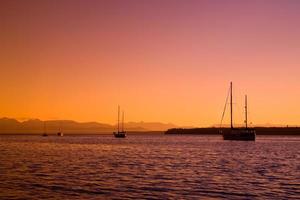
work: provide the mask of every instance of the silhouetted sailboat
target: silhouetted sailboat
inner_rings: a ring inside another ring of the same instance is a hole
[[[48,135],[46,132],[46,121],[44,121],[43,124],[43,134],[42,135],[43,137],[47,137]]]
[[[118,106],[118,118],[117,131],[113,133],[116,138],[125,138],[126,136],[126,132],[124,130],[124,111],[122,114],[122,121],[121,132],[120,129],[120,106]]]
[[[63,136],[64,135],[62,131],[61,122],[60,120],[59,125],[59,131],[57,132],[57,136]]]
[[[232,96],[232,81],[230,84],[230,112],[231,126],[230,131],[220,131],[223,136],[223,139],[226,140],[237,140],[254,141],[256,137],[256,133],[255,129],[251,128],[248,128],[248,118],[247,113],[248,115],[247,106],[247,94],[245,97],[245,128],[234,128],[233,125],[233,115]],[[222,117],[223,119],[224,114],[224,112]],[[225,107],[227,103],[228,102],[226,102]]]

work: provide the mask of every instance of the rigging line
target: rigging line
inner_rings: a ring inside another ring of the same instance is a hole
[[[227,104],[230,92],[230,88],[229,87],[228,91],[225,104],[224,106],[224,110],[223,111],[221,120],[220,125],[220,129],[222,126],[222,124],[224,117],[226,109],[228,102]]]

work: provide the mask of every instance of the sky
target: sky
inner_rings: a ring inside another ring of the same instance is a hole
[[[208,126],[219,124],[228,90],[230,81],[234,84],[234,120],[236,124],[243,123],[243,95],[248,94],[249,120],[254,124],[265,124],[300,125],[300,38],[300,1],[294,0],[180,0],[58,0],[1,0],[0,8],[0,116],[21,119],[38,118],[43,120],[56,119],[70,119],[78,121],[95,121],[112,124],[116,122],[118,104],[125,110],[125,121],[136,121],[172,123],[182,126]],[[228,111],[224,123],[229,123]]]

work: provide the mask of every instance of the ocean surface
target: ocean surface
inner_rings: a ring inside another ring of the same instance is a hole
[[[130,135],[125,139],[117,139],[109,135],[103,136],[67,136],[61,137],[51,136],[47,137],[35,136],[0,136],[0,199],[138,199],[300,199],[300,137],[266,136],[258,136],[256,142],[236,141],[223,141],[220,136],[203,136],[149,135]]]

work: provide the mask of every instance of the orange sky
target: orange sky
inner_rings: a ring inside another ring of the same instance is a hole
[[[108,1],[66,1],[38,1],[27,0],[14,1],[6,0],[0,2],[0,73],[0,116],[13,117],[19,119],[31,118],[50,119],[71,119],[79,121],[97,121],[107,123],[116,123],[116,105],[120,104],[126,111],[126,121],[149,121],[170,122],[179,125],[207,126],[219,123],[230,81],[234,82],[235,120],[237,124],[243,121],[243,95],[248,93],[250,121],[256,124],[272,123],[300,125],[300,62],[299,58],[300,52],[300,2],[295,0],[275,1],[216,1],[176,1],[145,1],[141,0],[129,1],[116,0]]]

